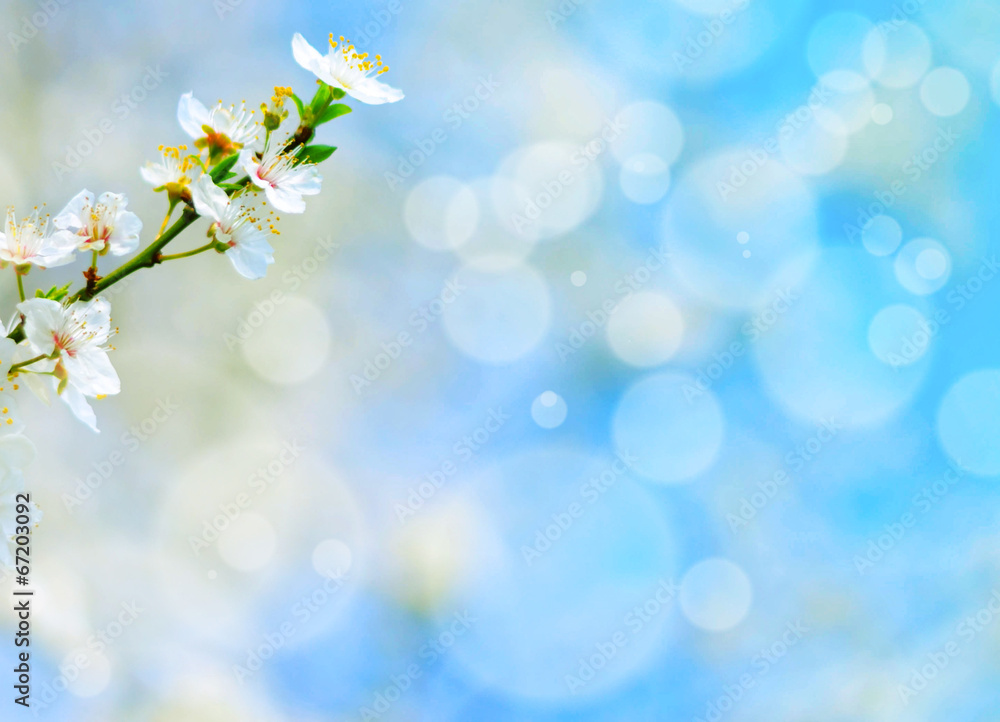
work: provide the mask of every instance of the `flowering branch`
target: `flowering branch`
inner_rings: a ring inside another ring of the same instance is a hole
[[[388,70],[378,55],[372,61],[342,37],[338,43],[330,35],[328,54],[322,55],[297,33],[291,42],[295,61],[318,77],[318,90],[307,105],[288,87],[277,87],[269,103],[262,103],[259,121],[244,105],[207,108],[188,92],[180,98],[177,115],[181,127],[191,138],[194,146],[160,147],[162,158],[139,169],[144,180],[166,195],[167,211],[154,241],[139,251],[143,222],[128,209],[125,195],[107,192],[98,196],[84,189],[53,219],[37,208],[20,222],[9,208],[0,238],[0,267],[13,266],[20,300],[16,314],[0,335],[0,473],[0,507],[13,508],[4,497],[24,489],[20,469],[31,459],[15,399],[22,382],[44,401],[54,392],[79,419],[97,431],[96,416],[88,400],[119,393],[121,383],[108,355],[112,335],[110,303],[99,294],[140,269],[213,251],[226,256],[238,273],[251,280],[263,277],[274,258],[269,236],[279,236],[277,213],[304,213],[307,197],[320,193],[322,181],[318,168],[337,148],[312,143],[318,127],[352,111],[349,106],[334,102],[348,95],[367,105],[401,101],[403,94],[376,79]],[[71,293],[69,284],[26,296],[23,277],[34,267],[41,271],[73,262],[77,253],[90,253],[90,262],[83,272],[85,284]],[[164,255],[163,250],[201,217],[209,221],[208,242],[191,250]],[[106,255],[133,256],[103,277],[98,274],[99,258]],[[284,104],[290,99],[299,113],[295,130],[282,134],[281,128],[290,113]],[[0,566],[10,563],[9,547],[0,543]],[[171,223],[176,207],[182,206],[180,216]],[[0,518],[0,528],[6,529],[8,520]],[[33,521],[41,517],[33,508]]]

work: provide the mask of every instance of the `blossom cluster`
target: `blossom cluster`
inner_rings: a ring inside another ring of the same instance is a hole
[[[122,193],[81,191],[53,218],[38,207],[20,220],[13,208],[7,210],[0,238],[0,267],[13,269],[20,300],[9,322],[0,321],[0,527],[7,542],[13,537],[14,497],[24,489],[23,469],[35,452],[23,434],[24,424],[18,412],[19,391],[25,386],[46,403],[55,395],[82,421],[97,432],[97,418],[90,402],[120,392],[121,383],[108,355],[113,334],[110,302],[99,293],[137,270],[211,251],[224,255],[239,274],[250,279],[262,278],[274,260],[273,236],[278,236],[279,213],[303,214],[307,197],[320,194],[322,179],[318,168],[337,148],[312,143],[317,127],[352,111],[337,100],[349,96],[367,105],[400,101],[404,94],[377,79],[388,70],[380,57],[358,52],[348,40],[331,38],[324,56],[297,33],[291,42],[295,61],[316,76],[318,88],[311,102],[302,101],[289,87],[279,87],[258,112],[243,104],[205,106],[189,92],[181,96],[176,114],[181,128],[191,139],[190,144],[159,148],[160,158],[140,168],[141,177],[166,197],[168,209],[158,232],[148,246],[140,250],[144,226]],[[89,262],[81,289],[71,293],[69,285],[36,290],[30,299],[24,289],[29,272],[71,264],[82,254]],[[165,255],[164,248],[202,217],[209,222],[206,245]],[[133,255],[119,267],[101,276],[102,258]],[[0,567],[10,564],[9,544],[0,544]],[[285,129],[291,103],[299,116],[295,128]]]

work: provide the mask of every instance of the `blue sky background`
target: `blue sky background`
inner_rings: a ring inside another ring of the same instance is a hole
[[[1000,638],[996,478],[1000,475],[1000,363],[994,329],[1000,291],[995,240],[1000,8],[993,3],[731,0],[293,3],[207,1],[161,4],[5,3],[0,196],[19,207],[44,202],[56,210],[81,189],[124,191],[152,234],[164,208],[136,171],[161,145],[184,142],[175,107],[181,93],[257,106],[279,84],[311,96],[315,80],[290,57],[295,31],[320,48],[331,31],[386,59],[403,102],[364,107],[320,129],[319,140],[340,148],[324,166],[324,190],[303,216],[287,219],[266,279],[246,283],[222,259],[201,257],[142,273],[112,296],[123,394],[98,405],[103,434],[95,437],[56,407],[26,409],[39,456],[28,479],[47,517],[36,533],[35,693],[48,720],[642,720],[983,721],[995,718]],[[143,610],[106,644],[90,644],[130,602]],[[100,473],[116,450],[125,462]]]

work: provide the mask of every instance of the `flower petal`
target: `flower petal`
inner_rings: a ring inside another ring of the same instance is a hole
[[[299,65],[305,69],[319,76],[324,66],[324,56],[309,44],[300,33],[295,33],[292,40],[292,48],[294,58]]]
[[[126,211],[121,211],[114,223],[114,230],[109,239],[110,252],[114,255],[122,255],[133,251],[139,246],[139,238],[143,225],[141,220],[136,214]]]
[[[253,280],[261,278],[266,275],[267,266],[274,262],[273,249],[268,242],[264,233],[255,230],[238,240],[236,245],[231,248],[225,254],[239,274],[247,278]]]
[[[85,396],[77,390],[72,385],[68,385],[60,396],[77,418],[85,423],[96,433],[100,433],[96,421],[96,415]]]
[[[81,216],[84,208],[93,206],[95,195],[88,190],[84,189],[70,200],[64,208],[53,220],[54,225],[60,229],[65,229],[74,230],[83,227],[85,223]]]
[[[178,106],[177,116],[182,129],[195,139],[203,137],[205,134],[202,128],[205,124],[210,124],[210,114],[203,104],[193,97],[193,92],[189,92],[181,96]]]
[[[120,380],[106,352],[95,347],[79,352],[74,356],[65,356],[62,361],[69,376],[70,384],[86,396],[92,396],[111,395],[119,393],[121,388]]]
[[[201,215],[219,221],[223,218],[230,204],[230,200],[226,193],[214,183],[208,174],[203,174],[194,184],[192,190],[192,198],[196,211]]]
[[[55,349],[55,340],[52,333],[61,326],[63,318],[63,311],[61,306],[58,302],[48,299],[34,298],[22,302],[17,305],[18,310],[25,315],[25,335],[29,343],[35,352],[39,354],[50,355]]]
[[[306,205],[301,194],[285,186],[272,186],[266,183],[264,187],[267,199],[275,209],[281,212],[299,214],[305,211]]]
[[[349,95],[364,103],[375,105],[396,102],[404,98],[403,92],[379,81],[372,77],[356,84],[350,88],[344,88]]]

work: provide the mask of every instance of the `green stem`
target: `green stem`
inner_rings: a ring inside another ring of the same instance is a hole
[[[158,261],[162,262],[184,258],[193,256],[215,248],[217,242],[213,240],[203,246],[186,252],[168,255],[161,255]]]
[[[23,281],[23,276],[15,266],[14,270],[17,280],[18,290],[20,299],[22,302],[26,300],[26,295],[24,290]]]
[[[43,354],[30,359],[16,364],[11,365],[8,371],[8,374],[17,372],[17,371],[38,361],[48,358],[49,357]]]
[[[110,286],[142,268],[152,267],[161,261],[160,250],[199,218],[198,214],[191,207],[186,207],[177,221],[161,234],[157,238],[153,243],[136,256],[94,284],[92,289],[83,288],[71,297],[70,301],[85,301],[89,300]]]

